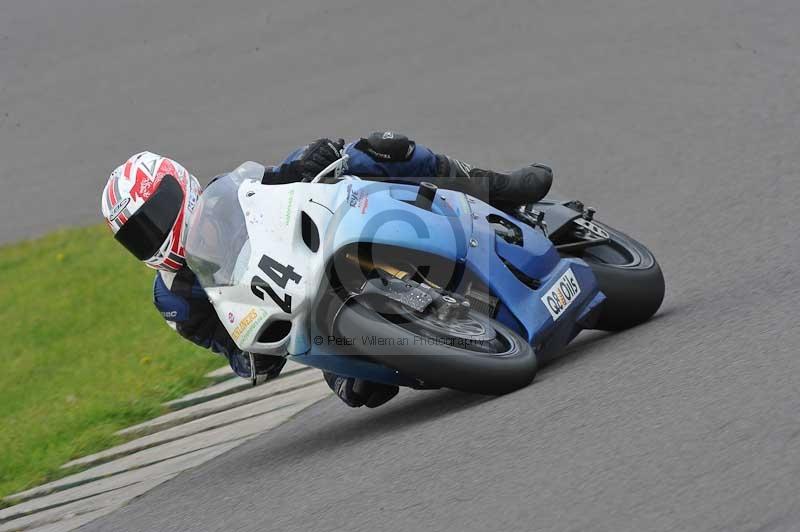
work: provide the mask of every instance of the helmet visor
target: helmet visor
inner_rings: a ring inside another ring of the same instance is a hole
[[[182,208],[184,196],[181,186],[172,175],[165,175],[154,193],[126,222],[115,235],[115,239],[119,242],[139,260],[146,260],[152,258],[167,239]]]

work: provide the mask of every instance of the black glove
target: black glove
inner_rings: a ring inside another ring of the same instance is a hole
[[[267,168],[262,179],[262,184],[284,184],[298,182],[309,182],[325,168],[334,162],[341,158],[343,149],[345,144],[343,139],[333,140],[326,138],[322,138],[313,142],[306,147],[299,158],[275,168]]]
[[[374,408],[385,403],[395,396],[399,392],[399,387],[354,378],[341,376],[328,372],[323,372],[323,375],[330,388],[336,393],[339,398],[349,406],[354,407],[366,406],[369,408]]]
[[[341,153],[345,144],[343,139],[339,139],[335,141],[327,138],[321,138],[309,144],[302,154],[299,160],[301,164],[300,172],[302,181],[310,181],[325,168],[342,157]]]

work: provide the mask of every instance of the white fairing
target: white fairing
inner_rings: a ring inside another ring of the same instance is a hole
[[[201,275],[203,261],[217,250],[208,250],[209,245],[202,235],[204,223],[224,218],[227,211],[214,212],[214,205],[208,205],[205,214],[202,202],[215,202],[214,191],[225,187],[216,187],[214,182],[204,194],[191,224],[187,246],[188,262],[200,279],[220,319],[238,346],[245,351],[275,355],[300,354],[308,351],[311,346],[308,328],[309,310],[324,274],[325,246],[321,243],[315,254],[304,243],[301,230],[301,213],[305,212],[317,226],[321,240],[337,206],[337,187],[324,184],[297,183],[282,185],[264,185],[260,183],[265,167],[249,161],[221,179],[232,179],[234,184],[228,183],[230,191],[234,190],[242,213],[230,213],[229,220],[244,218],[247,234],[243,245],[238,243],[243,238],[236,234],[236,221],[227,227],[222,223],[225,241],[219,243],[219,249],[228,249],[226,257],[215,261],[224,266],[207,275]],[[277,320],[291,321],[292,326],[288,336],[260,342],[258,337]],[[266,271],[259,264],[266,254],[266,264],[277,264],[278,270]],[[230,239],[236,240],[238,251],[230,251]],[[204,220],[203,215],[211,219],[212,213],[215,220]]]

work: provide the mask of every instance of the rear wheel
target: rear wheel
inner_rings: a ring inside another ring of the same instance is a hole
[[[379,312],[354,300],[342,307],[337,314],[333,328],[337,336],[358,338],[367,335],[377,340],[353,346],[362,355],[376,362],[418,379],[422,385],[450,388],[467,392],[494,395],[507,393],[527,385],[533,380],[537,369],[537,359],[532,347],[516,333],[493,319],[473,311],[460,318],[440,319],[432,312],[418,313],[396,304],[389,304],[390,312],[384,308]]]
[[[665,283],[661,269],[654,256],[646,247],[634,239],[623,233],[599,222],[592,222],[607,232],[609,237],[608,243],[584,248],[567,254],[583,259],[588,263],[596,277],[600,288],[607,298],[601,310],[596,325],[597,329],[614,331],[628,328],[644,322],[653,316],[662,303],[665,291]]]

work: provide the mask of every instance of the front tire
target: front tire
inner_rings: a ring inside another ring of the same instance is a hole
[[[573,255],[586,261],[596,276],[600,289],[607,297],[594,328],[610,331],[617,331],[629,328],[642,323],[651,318],[659,308],[664,298],[665,288],[663,273],[652,252],[636,240],[621,232],[596,221],[593,222],[609,232],[611,243],[587,248]]]
[[[354,345],[357,354],[419,380],[422,385],[449,388],[466,392],[493,395],[505,394],[530,384],[537,372],[537,357],[532,347],[514,331],[490,318],[473,311],[451,326],[431,316],[410,311],[398,305],[389,313],[380,313],[353,300],[339,309],[332,330],[341,337],[360,337],[364,335],[393,340],[391,345]]]

